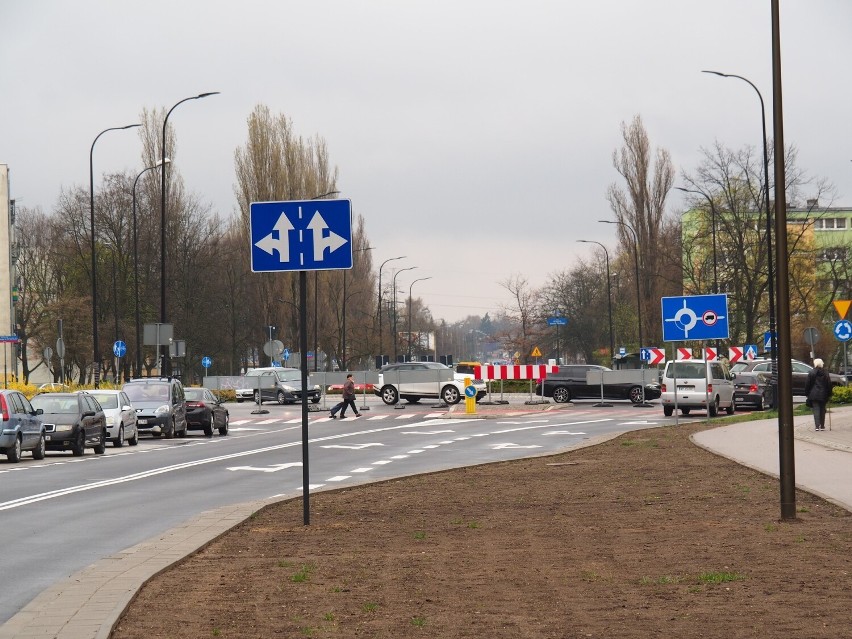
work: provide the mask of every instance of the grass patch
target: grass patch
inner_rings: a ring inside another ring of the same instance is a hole
[[[420,628],[424,627],[426,625],[426,621],[424,617],[423,617],[417,616],[419,617],[414,617],[411,622],[413,626]]]
[[[372,602],[368,602],[363,605],[363,610],[366,612],[373,612],[378,609],[378,604]]]
[[[310,574],[313,569],[313,565],[303,565],[302,569],[290,576],[290,581],[294,583],[303,583],[309,580]]]
[[[703,572],[698,577],[699,582],[706,584],[715,584],[728,583],[745,579],[745,576],[738,573],[734,573],[725,571],[715,571],[711,572]]]
[[[413,535],[414,539],[418,540],[422,540],[426,538],[426,533],[423,531],[415,531]]]
[[[640,579],[640,584],[645,585],[662,585],[675,584],[680,582],[680,578],[666,575],[655,578],[644,576]]]

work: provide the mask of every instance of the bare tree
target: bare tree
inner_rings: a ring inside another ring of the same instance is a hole
[[[538,313],[535,301],[537,297],[536,291],[531,287],[527,279],[522,274],[515,274],[498,283],[513,297],[513,305],[500,308],[508,319],[512,322],[511,327],[501,337],[509,349],[520,353],[522,361],[527,361],[534,345],[532,340],[539,334],[536,330],[535,321]]]

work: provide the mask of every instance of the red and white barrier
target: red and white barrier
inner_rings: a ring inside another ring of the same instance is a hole
[[[538,379],[544,378],[549,373],[558,373],[559,367],[555,365],[482,365],[473,367],[475,379],[480,379],[497,380],[501,379],[506,380],[515,380]]]

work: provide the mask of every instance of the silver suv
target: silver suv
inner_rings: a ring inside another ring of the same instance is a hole
[[[156,437],[164,436],[168,439],[175,437],[185,437],[187,433],[187,425],[184,390],[180,381],[174,378],[138,378],[126,382],[122,389],[130,400],[137,413],[137,430],[139,434],[150,434]]]
[[[384,365],[379,373],[379,382],[374,388],[374,393],[381,398],[385,404],[392,405],[403,399],[410,403],[416,403],[422,398],[439,399],[448,404],[457,404],[465,394],[464,379],[471,376],[459,373],[441,363],[433,362],[407,362]],[[476,392],[476,402],[486,395],[486,384],[480,380],[473,380],[473,385]]]

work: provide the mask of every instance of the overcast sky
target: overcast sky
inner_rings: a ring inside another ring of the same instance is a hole
[[[102,129],[138,122],[141,109],[169,108],[180,100],[210,90],[222,95],[183,104],[169,117],[179,141],[175,164],[189,188],[224,216],[235,214],[233,151],[246,142],[246,118],[258,103],[289,117],[300,136],[322,135],[339,173],[339,189],[365,219],[375,265],[391,257],[408,256],[385,266],[384,278],[393,277],[391,267],[418,267],[396,277],[404,295],[415,278],[432,277],[413,288],[437,317],[450,321],[496,309],[510,300],[498,283],[520,272],[536,287],[597,248],[578,239],[594,240],[615,248],[614,226],[596,222],[613,216],[605,197],[609,184],[622,184],[612,165],[612,152],[621,146],[621,124],[641,114],[653,146],[669,149],[677,172],[696,170],[700,148],[719,142],[733,149],[761,144],[759,101],[747,83],[699,73],[706,68],[746,76],[762,91],[772,136],[771,0],[385,0],[219,1],[0,0],[0,162],[10,165],[11,195],[22,205],[52,211],[62,188],[89,185],[89,147]],[[800,167],[837,187],[836,205],[852,206],[852,3],[847,0],[780,0],[785,142],[798,146]],[[96,188],[102,173],[141,170],[141,143],[133,130],[103,135],[95,149]],[[671,194],[669,212],[683,210],[681,192]]]

